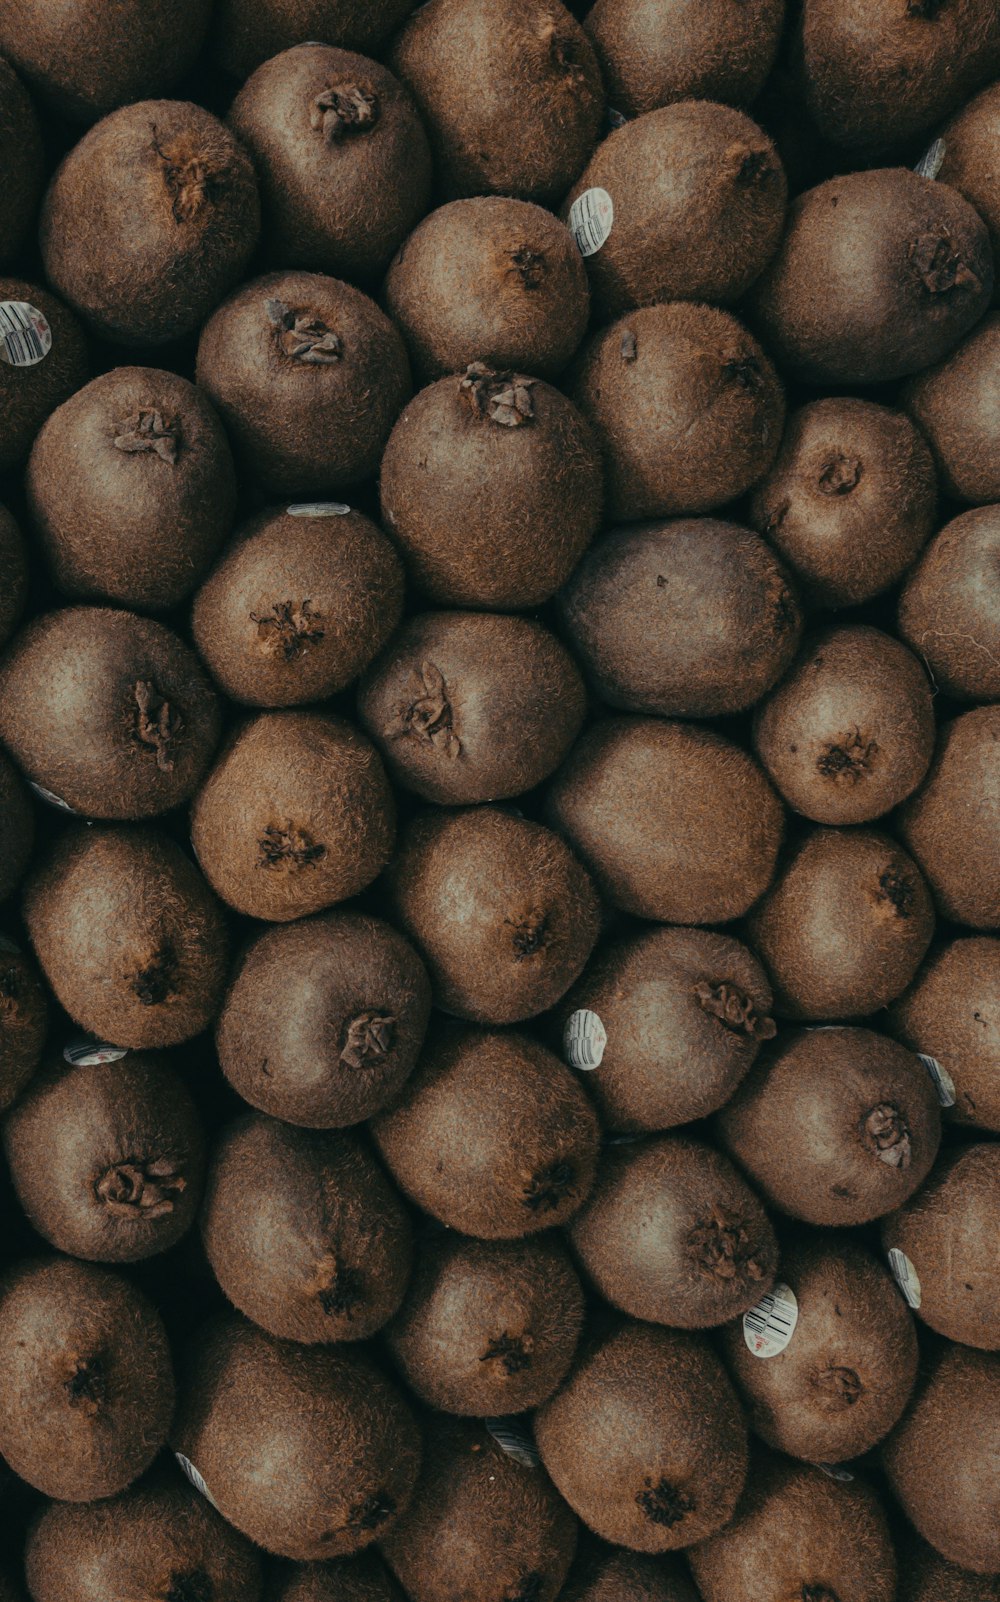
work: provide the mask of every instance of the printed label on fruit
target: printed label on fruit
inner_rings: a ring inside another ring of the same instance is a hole
[[[957,1099],[957,1095],[954,1081],[943,1065],[930,1055],[919,1053],[919,1057],[927,1069],[935,1086],[941,1106],[945,1108],[953,1107]]]
[[[888,1253],[888,1260],[891,1272],[904,1298],[910,1307],[916,1310],[921,1306],[921,1286],[914,1264],[900,1248],[891,1248]]]
[[[814,1462],[812,1466],[820,1470],[830,1478],[840,1483],[853,1483],[854,1475],[849,1471],[839,1465],[820,1462]]]
[[[76,810],[71,807],[63,800],[52,792],[37,784],[32,781],[28,781],[29,787],[37,797],[48,804],[73,815],[77,815]]]
[[[937,137],[932,143],[914,168],[916,174],[932,180],[937,178],[943,164],[946,152],[946,142],[942,139]]]
[[[287,507],[287,515],[295,517],[309,517],[313,518],[324,517],[341,516],[349,514],[351,509],[348,505],[341,503],[301,503]]]
[[[570,209],[568,224],[583,257],[589,257],[600,250],[609,236],[613,226],[614,212],[613,202],[609,193],[602,188],[591,188],[578,197]]]
[[[488,1432],[505,1453],[526,1467],[537,1467],[540,1462],[540,1457],[533,1440],[527,1430],[510,1419],[493,1417],[484,1420]]]
[[[89,1066],[106,1064],[121,1060],[128,1054],[128,1048],[120,1048],[111,1043],[83,1037],[79,1037],[66,1045],[63,1051],[64,1060],[69,1064],[75,1066]]]
[[[592,1010],[580,1009],[571,1015],[564,1029],[563,1042],[564,1055],[570,1064],[581,1071],[592,1071],[601,1065],[608,1039],[606,1030],[598,1014]]]
[[[778,1355],[788,1346],[797,1324],[798,1312],[796,1295],[787,1284],[778,1283],[743,1317],[743,1333],[746,1346],[758,1358],[767,1359]]]
[[[175,1457],[182,1471],[193,1486],[213,1507],[217,1506],[202,1476],[190,1460],[177,1451]]]
[[[13,955],[21,955],[21,949],[15,942],[4,935],[0,935],[0,952],[6,952]]]
[[[52,344],[52,332],[47,320],[39,310],[28,303],[16,301],[0,301],[0,357],[10,365],[17,367],[33,366],[41,362],[50,351]]]

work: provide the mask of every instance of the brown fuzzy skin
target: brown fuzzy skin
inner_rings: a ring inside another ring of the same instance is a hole
[[[731,1518],[744,1485],[747,1465],[747,1431],[736,1396],[719,1360],[704,1340],[685,1333],[617,1320],[610,1332],[589,1342],[564,1387],[535,1416],[535,1434],[544,1464],[564,1498],[584,1522],[604,1539],[640,1552],[659,1553],[684,1547],[713,1533]]]
[[[591,337],[578,360],[571,394],[599,437],[605,460],[608,511],[615,522],[708,512],[743,495],[770,468],[780,442],[784,418],[784,396],[776,372],[759,345],[736,319],[720,309],[681,302],[638,309]]]
[[[909,1548],[905,1570],[902,1575],[899,1602],[1000,1602],[1000,1575],[975,1575],[950,1563],[921,1542],[919,1549]]]
[[[446,1012],[483,1024],[510,1024],[535,1016],[554,1004],[581,972],[595,944],[599,928],[599,903],[589,876],[559,837],[543,826],[495,807],[429,814],[408,824],[385,880],[395,919],[418,947],[430,972],[436,1005]]]
[[[281,508],[259,513],[242,527],[194,598],[192,629],[197,649],[229,698],[257,707],[283,707],[324,700],[351,682],[385,644],[399,622],[403,607],[404,581],[402,565],[392,545],[374,523],[357,511],[306,516]]]
[[[650,1557],[620,1549],[599,1547],[595,1541],[592,1546],[579,1553],[559,1602],[699,1602],[681,1560],[673,1561],[659,1557]]]
[[[972,333],[937,366],[921,373],[903,389],[901,400],[929,440],[944,488],[957,499],[976,504],[1000,501],[1000,469],[997,465],[1000,436],[996,415],[995,374],[1000,355],[1000,313],[987,316]]]
[[[40,123],[31,98],[8,63],[0,57],[0,166],[5,176],[3,192],[0,198],[0,263],[5,263],[16,256],[35,219],[44,184],[44,157]]]
[[[940,1554],[963,1569],[987,1575],[1000,1574],[1000,1492],[995,1468],[1000,1450],[1000,1357],[951,1344],[938,1356],[903,1420],[882,1448],[882,1459],[892,1488],[915,1528]],[[935,1591],[934,1602],[943,1602]]]
[[[289,1123],[318,1128],[343,1127],[367,1119],[396,1097],[413,1067],[422,1044],[430,1012],[430,981],[416,953],[393,927],[365,915],[340,911],[260,933],[243,955],[229,986],[215,1040],[223,1073],[245,1101]]]
[[[26,457],[38,432],[48,416],[89,378],[90,360],[85,334],[75,315],[59,300],[45,289],[21,279],[0,276],[0,303],[10,301],[28,304],[41,313],[48,325],[52,340],[51,348],[41,361],[32,365],[15,366],[0,358],[0,416],[4,420],[0,431],[0,472],[4,472]]]
[[[202,332],[198,348],[197,380],[219,409],[244,469],[270,493],[295,495],[319,493],[356,484],[375,474],[390,430],[411,392],[408,362],[400,334],[373,302],[352,286],[319,274],[288,271],[259,277],[236,292],[212,314]]]
[[[412,1495],[421,1462],[420,1435],[408,1405],[361,1348],[341,1350],[278,1341],[235,1316],[216,1320],[203,1330],[193,1346],[170,1444],[198,1468],[223,1518],[267,1551],[302,1562],[347,1556],[385,1538]]]
[[[920,1187],[935,1161],[941,1133],[940,1105],[930,1076],[915,1055],[888,1038],[866,1029],[840,1027],[789,1031],[762,1053],[732,1100],[716,1115],[715,1130],[720,1141],[774,1207],[811,1224],[840,1227],[864,1223],[898,1208]]]
[[[983,706],[967,712],[941,727],[935,759],[925,784],[900,812],[897,826],[926,876],[940,913],[951,920],[989,931],[1000,926],[1000,706]]]
[[[550,205],[561,199],[586,162],[598,138],[605,99],[600,70],[587,36],[560,0],[507,0],[499,11],[492,0],[429,0],[411,19],[394,43],[389,64],[411,89],[430,133],[437,173],[449,197],[494,192]]]
[[[28,564],[26,543],[16,522],[9,512],[0,505],[0,646],[5,645],[20,619],[26,602],[28,585]]]
[[[130,346],[159,345],[194,332],[226,293],[239,281],[257,244],[261,212],[251,159],[224,126],[205,109],[187,102],[147,100],[113,112],[88,133],[60,164],[45,198],[40,225],[40,242],[48,280],[102,337]]]
[[[314,712],[263,712],[235,731],[195,799],[191,817],[192,843],[205,875],[224,901],[247,916],[283,923],[314,913],[357,894],[375,878],[391,855],[395,832],[395,808],[392,793],[378,754],[366,738],[344,720]]]
[[[910,988],[893,1004],[888,1016],[889,1030],[911,1049],[932,1056],[942,1064],[954,1082],[957,1102],[947,1115],[951,1121],[1000,1133],[1000,1075],[996,1072],[1000,1056],[1000,939],[983,936],[971,936],[952,940],[930,955]]]
[[[896,582],[917,556],[935,528],[936,482],[933,461],[925,440],[906,415],[865,400],[833,396],[811,402],[791,414],[774,467],[752,495],[749,521],[788,561],[808,603],[833,608],[864,602]]]
[[[607,718],[583,735],[549,788],[547,807],[552,822],[565,834],[590,870],[603,897],[619,909],[657,921],[698,924],[725,922],[744,914],[771,884],[783,831],[784,810],[759,766],[744,751],[713,731],[657,718]]]
[[[1000,558],[1000,507],[990,506],[973,509],[950,521],[933,540],[909,576],[899,600],[898,629],[906,641],[922,657],[937,687],[958,700],[1000,700],[1000,601],[996,589]]]
[[[372,1133],[392,1176],[410,1199],[445,1225],[482,1240],[515,1239],[563,1224],[581,1205],[592,1188],[597,1163],[599,1132],[596,1114],[571,1073],[552,1054],[526,1036],[512,1032],[488,1032],[449,1024],[439,1025],[397,1104],[373,1120]]]
[[[816,1020],[854,1019],[870,1015],[894,1000],[911,981],[927,951],[934,931],[934,913],[928,888],[915,862],[889,837],[874,830],[818,828],[806,835],[792,851],[773,886],[748,918],[748,938],[767,969],[774,988],[774,1010],[781,1017]]]
[[[6,1111],[28,1084],[39,1062],[44,1047],[49,1021],[47,996],[36,964],[0,935],[0,1112]]]
[[[368,671],[359,688],[359,717],[378,746],[395,781],[429,801],[454,806],[511,798],[535,787],[550,775],[568,753],[581,728],[586,710],[586,689],[572,656],[542,624],[522,617],[468,612],[426,613],[407,622]]]
[[[608,90],[609,104],[626,116],[634,116],[688,98],[743,105],[753,102],[763,85],[776,55],[784,17],[784,0],[596,0],[583,24],[596,52]]]
[[[787,374],[806,382],[832,385],[881,383],[909,375],[943,358],[979,319],[991,302],[994,284],[992,253],[985,224],[958,192],[904,168],[887,168],[840,175],[808,191],[793,203],[782,245],[751,293],[749,311],[765,342]]]
[[[0,902],[5,901],[18,885],[28,866],[35,842],[35,820],[29,794],[17,770],[0,747],[0,817],[3,821],[3,849],[0,855]]]
[[[798,1318],[789,1344],[778,1354],[761,1357],[748,1348],[741,1320],[723,1332],[724,1355],[746,1407],[751,1428],[771,1447],[811,1462],[835,1463],[867,1453],[896,1424],[908,1400],[917,1376],[918,1348],[913,1319],[889,1272],[870,1252],[849,1238],[814,1234],[799,1238],[782,1252],[779,1281],[794,1292]]]
[[[228,964],[228,937],[222,910],[188,856],[168,837],[152,830],[76,826],[65,832],[35,868],[24,890],[23,913],[38,961],[60,1004],[76,1023],[99,1038],[133,1049],[169,1046],[189,1040],[208,1026],[221,1003]]]
[[[219,420],[199,390],[172,372],[121,366],[91,382],[53,413],[36,440],[28,465],[26,485],[32,521],[58,588],[68,596],[106,599],[126,606],[155,611],[174,607],[191,592],[230,533],[236,509],[236,479],[231,453]]]
[[[511,611],[540,605],[564,582],[598,529],[602,506],[602,475],[598,443],[586,421],[566,397],[549,385],[520,374],[497,372],[477,363],[461,374],[442,379],[420,392],[404,410],[390,436],[381,465],[380,486],[382,517],[399,546],[413,581],[434,603]]]
[[[14,1473],[44,1494],[64,1502],[85,1502],[118,1494],[147,1469],[166,1440],[174,1405],[174,1383],[166,1331],[153,1305],[120,1275],[60,1258],[22,1260],[8,1270],[0,1284],[0,1449]]]
[[[583,1324],[584,1302],[581,1286],[565,1248],[554,1233],[528,1240],[484,1242],[446,1236],[426,1238],[419,1250],[413,1279],[402,1307],[386,1331],[386,1341],[410,1389],[429,1406],[449,1413],[479,1417],[512,1415],[539,1406],[559,1387],[570,1368]]]
[[[325,1563],[271,1566],[269,1572],[269,1583],[265,1592],[265,1602],[404,1602],[402,1593],[380,1558],[371,1551],[358,1556]]]
[[[478,359],[499,370],[520,370],[548,380],[558,375],[571,359],[587,328],[590,292],[583,260],[570,232],[543,207],[503,196],[485,196],[451,202],[428,215],[397,251],[381,291],[386,308],[403,333],[416,374],[424,383],[459,371]]]
[[[1000,258],[1000,175],[992,154],[1000,135],[1000,87],[995,82],[966,104],[942,129],[941,136],[944,143],[944,157],[937,177],[961,193],[977,211],[987,225],[995,258]]]
[[[785,570],[759,536],[735,524],[707,518],[657,523],[611,532],[592,546],[559,596],[563,624],[598,694],[612,707],[667,716],[708,717],[743,711],[762,697],[791,665],[800,640],[803,618]]]
[[[882,816],[908,797],[923,780],[932,759],[936,733],[931,687],[918,660],[898,640],[868,625],[825,627],[807,638],[798,662],[755,712],[754,744],[757,755],[783,797],[793,809],[818,823],[844,825],[863,823]]]
[[[226,72],[243,80],[260,64],[288,48],[319,38],[331,46],[374,54],[414,7],[414,0],[219,0],[215,17],[215,50]]]

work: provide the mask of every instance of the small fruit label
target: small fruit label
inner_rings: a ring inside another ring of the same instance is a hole
[[[111,1043],[83,1037],[79,1037],[66,1045],[63,1051],[64,1061],[73,1066],[89,1066],[106,1064],[121,1060],[128,1054],[128,1048],[120,1048]]]
[[[52,345],[51,328],[43,314],[29,303],[14,301],[0,301],[0,358],[16,368],[37,365],[48,355]]]
[[[287,515],[295,517],[303,517],[316,518],[348,515],[352,509],[347,505],[342,503],[301,503],[287,507]]]
[[[202,1476],[192,1462],[181,1453],[176,1452],[175,1457],[183,1473],[192,1485],[213,1507],[217,1506]]]
[[[914,168],[916,174],[932,180],[937,178],[943,164],[946,152],[946,142],[942,139],[937,137],[932,143]]]
[[[588,257],[598,252],[607,240],[612,229],[614,217],[614,206],[610,194],[602,188],[596,187],[584,192],[571,206],[568,220],[569,228],[582,255]]]
[[[832,1464],[820,1462],[815,1462],[811,1464],[833,1480],[844,1484],[854,1482],[854,1476],[851,1472],[837,1464]]]
[[[891,1248],[888,1253],[888,1260],[891,1272],[907,1304],[913,1309],[919,1309],[921,1302],[921,1286],[914,1264],[900,1248]]]
[[[76,810],[71,807],[63,800],[52,792],[37,784],[32,781],[28,781],[30,790],[40,799],[48,804],[73,815],[77,815]]]
[[[574,1012],[567,1021],[563,1036],[563,1048],[566,1059],[574,1067],[582,1071],[592,1071],[599,1067],[603,1059],[608,1039],[606,1030],[598,1014],[592,1010],[581,1009]]]
[[[929,1072],[937,1092],[942,1108],[954,1107],[957,1099],[957,1095],[954,1081],[943,1065],[930,1055],[919,1053],[920,1059]]]
[[[763,1359],[771,1358],[783,1352],[790,1342],[797,1323],[798,1314],[797,1299],[788,1284],[778,1283],[743,1317],[743,1331],[745,1344],[756,1357]]]
[[[510,1419],[493,1417],[484,1420],[487,1431],[505,1453],[526,1467],[537,1467],[540,1462],[540,1457],[534,1442],[526,1429]]]

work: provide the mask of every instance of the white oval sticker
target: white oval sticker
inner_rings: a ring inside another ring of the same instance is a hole
[[[601,1065],[607,1044],[607,1032],[598,1014],[588,1009],[579,1009],[572,1014],[566,1023],[563,1036],[563,1048],[566,1059],[574,1067],[582,1071],[592,1071]]]
[[[52,347],[52,335],[50,325],[42,313],[29,303],[16,301],[0,301],[0,359],[15,367],[35,366],[46,357]]]
[[[177,1451],[175,1457],[182,1471],[195,1489],[210,1502],[213,1507],[217,1506],[201,1474],[190,1460]]]
[[[602,188],[596,187],[583,192],[571,206],[568,219],[568,226],[582,255],[588,257],[598,252],[607,240],[612,229],[614,217],[614,206],[610,194]]]
[[[900,1248],[891,1248],[888,1253],[889,1266],[895,1280],[908,1305],[915,1310],[921,1306],[921,1286],[914,1264]]]
[[[932,143],[914,168],[916,174],[932,180],[936,179],[944,162],[946,151],[946,142],[942,139],[937,137]]]
[[[505,1453],[526,1467],[537,1467],[540,1462],[540,1456],[532,1439],[525,1429],[510,1419],[493,1417],[484,1420],[487,1431]]]
[[[957,1099],[957,1095],[954,1081],[943,1065],[932,1056],[920,1053],[919,1058],[927,1069],[935,1086],[941,1106],[945,1108],[953,1107]]]
[[[288,506],[286,510],[288,516],[317,518],[324,517],[341,516],[349,514],[351,509],[348,505],[341,503],[302,503]]]
[[[746,1346],[757,1358],[768,1359],[780,1354],[788,1345],[796,1327],[798,1315],[797,1299],[788,1284],[778,1283],[743,1317],[743,1333]]]
[[[128,1048],[120,1048],[110,1043],[81,1037],[67,1044],[63,1051],[64,1061],[73,1066],[85,1066],[102,1065],[120,1060],[128,1054]]]

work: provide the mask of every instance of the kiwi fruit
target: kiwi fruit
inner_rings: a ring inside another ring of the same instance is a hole
[[[893,840],[876,830],[816,828],[800,839],[787,858],[774,884],[748,917],[747,933],[773,984],[775,1012],[783,1017],[816,1020],[854,1019],[872,1014],[894,1000],[909,985],[928,949],[934,929],[934,914],[927,885],[915,861]]]
[[[837,175],[794,200],[781,246],[750,293],[750,318],[787,375],[814,384],[875,384],[901,378],[942,359],[978,321],[991,302],[994,282],[993,258],[985,223],[956,190],[904,168],[882,168]]]
[[[403,333],[415,372],[425,383],[465,369],[477,360],[496,370],[519,370],[547,380],[556,377],[571,359],[587,329],[589,306],[589,285],[580,252],[569,230],[542,207],[505,196],[483,196],[451,202],[432,211],[401,245],[390,266],[382,291],[386,308]]]
[[[104,820],[137,820],[161,814],[189,799],[206,771],[219,737],[221,720],[218,698],[195,655],[171,629],[134,613],[95,607],[69,607],[39,616],[20,631],[0,664],[0,736],[27,777],[60,799],[66,809]]]
[[[268,274],[245,285],[221,305],[206,322],[198,346],[197,381],[220,411],[243,467],[266,491],[280,495],[321,492],[355,484],[375,474],[393,423],[411,393],[409,366],[401,337],[392,323],[367,296],[349,285],[319,274],[290,271]]]
[[[200,1222],[206,1253],[224,1293],[244,1315],[276,1337],[305,1343],[367,1339],[398,1310],[411,1268],[411,1226],[403,1204],[357,1135],[297,1129],[257,1114],[249,1114],[224,1131],[213,1152]]]
[[[733,316],[717,308],[680,302],[641,308],[594,334],[582,349],[570,393],[599,436],[605,462],[608,511],[613,521],[625,522],[710,511],[740,497],[769,470],[779,445],[784,421],[784,395],[775,370],[759,344]]]
[[[26,457],[41,426],[51,413],[89,378],[90,360],[86,337],[75,315],[47,289],[17,278],[0,276],[0,413],[3,417],[3,428],[0,432],[0,472],[5,472]]]
[[[332,46],[374,54],[414,8],[414,0],[219,0],[214,19],[215,44],[218,58],[227,72],[244,80],[260,63],[291,47],[319,37]]]
[[[761,538],[735,524],[706,517],[642,525],[606,534],[591,547],[558,597],[563,625],[599,696],[613,707],[668,716],[709,717],[745,710],[770,689],[791,664],[801,636],[802,620],[798,602],[783,566]]]
[[[174,1404],[174,1383],[166,1331],[152,1304],[121,1275],[63,1258],[23,1260],[8,1268],[0,1282],[0,1452],[17,1475],[42,1493],[63,1502],[88,1502],[120,1493],[149,1467],[167,1436]]]
[[[28,581],[28,564],[26,543],[15,520],[5,508],[0,505],[0,648],[7,643],[22,615],[27,597]]]
[[[950,940],[932,951],[910,988],[893,1003],[888,1015],[888,1029],[907,1046],[938,1060],[952,1080],[955,1098],[949,1117],[956,1122],[1000,1133],[1000,1081],[996,1066],[1000,1058],[1000,939],[986,936],[966,936]]]
[[[789,565],[807,603],[833,609],[865,602],[895,583],[911,564],[936,528],[936,480],[932,456],[921,434],[905,414],[863,399],[827,397],[810,402],[791,413],[773,469],[755,489],[750,504],[750,521]]]
[[[448,197],[493,193],[549,204],[560,200],[583,167],[598,138],[605,103],[600,70],[591,45],[579,24],[558,0],[508,0],[499,10],[491,0],[430,0],[412,16],[395,41],[389,63],[412,91],[429,130],[439,181]]]
[[[187,102],[144,100],[108,114],[74,146],[56,171],[44,201],[39,237],[47,278],[98,334],[128,346],[156,346],[195,332],[216,304],[240,279],[256,246],[261,224],[255,173],[248,155],[224,125],[202,107]]]
[[[936,753],[927,781],[899,813],[899,830],[927,878],[939,911],[951,920],[989,931],[1000,925],[1000,705],[977,707],[942,725]]]
[[[206,877],[223,900],[244,915],[284,923],[318,911],[358,893],[374,879],[388,860],[394,841],[395,811],[392,793],[379,757],[370,742],[345,720],[316,712],[261,712],[234,731],[194,801],[191,824],[193,846]]]
[[[699,1602],[681,1560],[650,1556],[610,1547],[591,1538],[581,1545],[565,1588],[558,1602]]]
[[[395,1103],[372,1121],[372,1133],[393,1178],[411,1200],[441,1223],[482,1240],[517,1239],[563,1223],[581,1206],[592,1188],[597,1163],[599,1132],[594,1109],[572,1075],[545,1047],[519,1032],[491,1032],[448,1023],[437,1025],[417,1068]]]
[[[916,1530],[946,1559],[966,1570],[986,1575],[1000,1575],[1000,1490],[995,1467],[1000,1450],[1000,1356],[949,1343],[937,1351],[907,1413],[882,1448],[882,1459],[892,1489]]]
[[[902,391],[902,402],[929,440],[944,488],[956,499],[977,504],[1000,501],[1000,469],[995,465],[1000,438],[995,415],[995,370],[1000,357],[1000,313],[987,316],[941,364],[917,375]]]
[[[864,1246],[849,1237],[805,1232],[783,1250],[774,1313],[787,1324],[793,1307],[795,1321],[784,1348],[774,1349],[785,1332],[777,1323],[778,1338],[768,1339],[768,1313],[734,1323],[723,1334],[725,1359],[744,1401],[752,1430],[770,1446],[811,1462],[836,1463],[859,1456],[873,1448],[899,1420],[917,1378],[918,1346],[912,1318],[888,1271]]]
[[[761,769],[743,750],[715,731],[654,718],[620,717],[602,720],[582,736],[550,786],[547,803],[550,819],[566,835],[591,872],[603,897],[613,906],[647,919],[680,924],[722,923],[743,915],[772,882],[783,829],[784,810]]]
[[[0,935],[0,1112],[7,1110],[25,1088],[39,1063],[45,1043],[49,1019],[48,1003],[40,974],[34,962],[23,954],[14,943]]]
[[[258,934],[240,958],[225,999],[216,1036],[220,1064],[226,1077],[246,1102],[288,1123],[319,1128],[342,1127],[365,1120],[395,1098],[415,1064],[430,1014],[430,984],[425,969],[411,946],[397,931],[381,920],[354,912],[338,911]]]
[[[617,937],[603,944],[558,1006],[553,1018],[554,1032],[569,1062],[587,1073],[586,1087],[606,1129],[627,1134],[669,1128],[707,1116],[730,1098],[755,1058],[761,1042],[774,1037],[777,1028],[770,1014],[772,995],[765,971],[749,949],[731,936],[704,929],[660,926]]]
[[[28,792],[17,770],[4,751],[0,747],[0,814],[4,821],[4,847],[0,862],[0,902],[4,901],[16,888],[28,867],[35,841],[35,827],[34,814]]]
[[[31,98],[6,60],[0,58],[0,165],[6,178],[0,205],[0,262],[6,263],[17,255],[35,220],[44,185],[44,157],[41,126]]]
[[[1000,1602],[1000,1575],[977,1575],[949,1563],[930,1548],[921,1543],[910,1548],[907,1565],[902,1575],[899,1602]]]
[[[207,1493],[227,1522],[267,1551],[304,1562],[346,1556],[385,1539],[411,1497],[420,1468],[421,1438],[409,1407],[362,1348],[338,1349],[279,1341],[233,1315],[215,1320],[201,1331],[190,1353],[170,1443],[203,1480]]]
[[[324,700],[350,683],[385,644],[398,623],[403,608],[404,572],[393,546],[369,518],[338,503],[308,504],[259,512],[243,526],[195,596],[192,625],[196,647],[218,683],[232,700],[259,707],[282,707]]]
[[[994,587],[1000,559],[1000,507],[990,506],[974,508],[951,520],[933,539],[909,575],[899,598],[898,628],[904,639],[923,659],[937,687],[955,699],[981,701],[1000,699],[1000,628]]]
[[[265,1602],[403,1602],[402,1594],[382,1560],[370,1550],[355,1557],[311,1564],[272,1564],[270,1574],[270,1582],[265,1593]]]
[[[191,861],[169,837],[152,830],[76,826],[64,833],[35,867],[24,892],[24,917],[38,961],[61,1006],[85,1031],[123,1047],[141,1049],[174,1045],[192,1038],[208,1026],[221,1003],[228,962],[228,938],[221,909]]]
[[[762,88],[777,52],[785,11],[784,0],[598,0],[587,12],[584,28],[596,52],[612,106],[626,116],[635,116],[672,103],[689,99],[739,105],[750,104]]]
[[[871,1030],[852,1027],[788,1030],[761,1054],[731,1101],[715,1117],[715,1131],[725,1150],[743,1168],[768,1202],[791,1216],[816,1225],[839,1227],[861,1224],[898,1208],[919,1188],[931,1170],[940,1142],[940,1105],[931,1078],[917,1056],[894,1041]]]
[[[26,1574],[34,1602],[103,1602],[118,1596],[148,1602],[260,1602],[262,1577],[260,1556],[177,1473],[161,1468],[114,1499],[80,1505],[49,1503],[29,1531],[26,1553]]]
[[[584,1301],[580,1284],[564,1246],[553,1233],[515,1241],[477,1241],[446,1234],[428,1236],[418,1251],[413,1279],[400,1311],[386,1331],[386,1342],[409,1388],[427,1405],[445,1412],[480,1417],[513,1415],[539,1406],[558,1388],[570,1368],[583,1324]]]
[[[540,605],[565,581],[596,532],[601,516],[602,475],[599,449],[591,429],[569,399],[545,382],[475,362],[463,373],[444,378],[422,390],[404,410],[390,436],[381,465],[380,487],[382,515],[419,590],[434,603],[510,611]]]
[[[961,108],[941,130],[942,158],[937,177],[960,192],[976,210],[988,226],[995,258],[1000,258],[1000,177],[991,153],[1000,134],[1000,87],[994,82]]]

